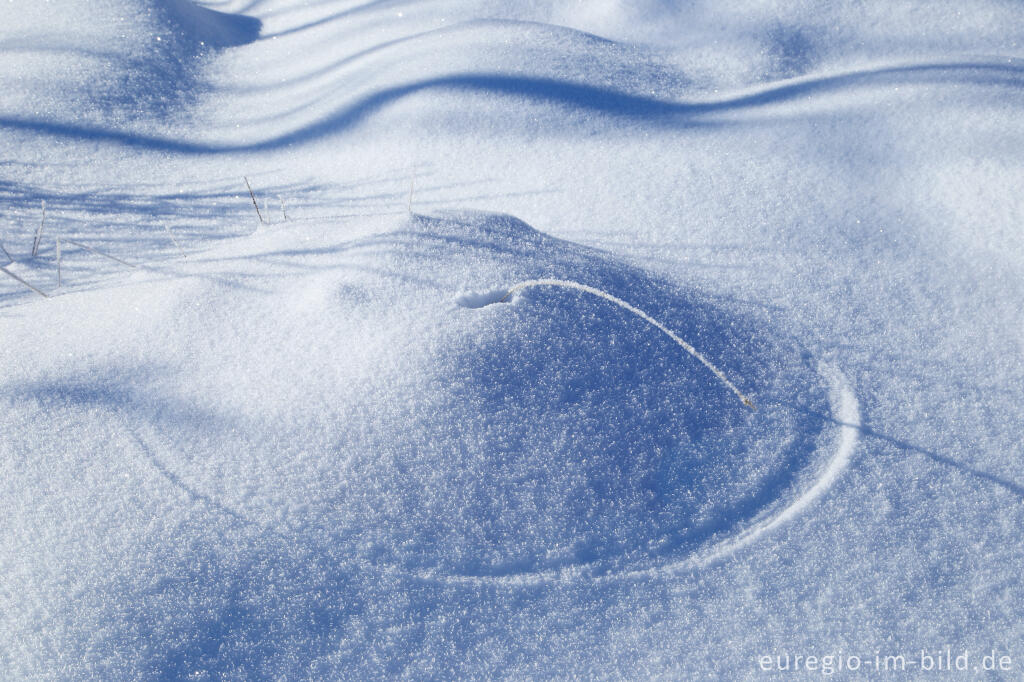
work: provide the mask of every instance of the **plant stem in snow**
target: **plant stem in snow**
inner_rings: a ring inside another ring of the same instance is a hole
[[[0,266],[0,271],[12,278],[43,297],[49,298],[49,295],[34,286],[30,284],[20,277],[11,272],[5,267]]]
[[[692,346],[647,313],[624,301],[600,289],[568,280],[546,279],[524,281],[514,285],[501,300],[503,302],[517,292],[527,288],[542,286],[552,286],[576,290],[591,294],[611,302],[641,318],[667,335],[688,353],[704,365],[742,401],[744,405],[752,409],[757,409],[752,401],[746,396],[727,378],[723,372]]]
[[[252,201],[258,216],[260,224],[264,223],[256,198],[247,177],[244,177],[244,179],[251,197]]]
[[[67,242],[73,245],[87,250],[95,254],[99,255],[117,262],[132,268],[137,268],[138,266],[106,253],[95,248],[73,240],[68,239]]]
[[[183,249],[170,230],[166,223],[163,223],[162,225],[168,236],[179,251],[180,254],[183,259],[186,257]]]
[[[37,256],[39,247],[40,247],[42,234],[44,228],[46,213],[46,208],[45,199],[42,202],[42,213],[41,220],[34,239],[31,255],[34,259]]]

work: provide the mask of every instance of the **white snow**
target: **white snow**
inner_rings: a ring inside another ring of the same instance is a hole
[[[1010,680],[1024,671],[1024,593],[1018,579],[1024,519],[1024,303],[1024,62],[1024,10],[1017,2],[809,2],[389,0],[9,0],[0,6],[0,245],[0,379],[0,679],[751,678],[780,676],[778,656],[860,656],[866,678],[877,656],[906,656],[908,677],[920,674],[921,653],[969,653],[972,675],[991,651],[1011,658]]]

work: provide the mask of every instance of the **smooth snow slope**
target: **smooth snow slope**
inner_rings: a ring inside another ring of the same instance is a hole
[[[0,272],[0,677],[14,679],[761,678],[760,655],[906,655],[970,651],[972,665],[994,649],[1024,667],[1024,597],[1014,568],[1021,564],[1024,265],[1022,10],[1017,2],[788,3],[328,0],[13,2],[0,6],[0,241],[13,259],[4,268],[50,296],[48,300]],[[718,365],[759,407],[748,411],[708,370],[639,317],[587,293],[537,288],[496,303],[515,282],[539,278],[569,279],[602,289],[655,317]],[[264,222],[257,218],[243,175],[254,189]],[[47,204],[38,255],[30,251]],[[63,243],[58,287],[56,237]]]

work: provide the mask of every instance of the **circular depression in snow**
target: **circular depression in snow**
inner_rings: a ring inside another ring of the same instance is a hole
[[[842,382],[829,375],[761,311],[696,296],[602,253],[545,236],[511,217],[472,214],[419,218],[377,237],[321,251],[292,289],[255,301],[252,294],[230,293],[209,302],[254,325],[231,338],[208,340],[191,373],[155,391],[164,403],[148,410],[137,429],[154,462],[195,498],[303,542],[345,548],[355,561],[446,579],[519,579],[567,572],[609,575],[695,564],[744,543],[806,504],[836,472],[837,399]],[[554,277],[584,282],[643,310],[706,356],[759,405],[751,411],[706,367],[638,315],[586,292],[535,288],[496,306],[515,281]],[[217,312],[206,309],[181,319],[184,326],[201,324]],[[204,399],[202,386],[218,386],[217,401]]]

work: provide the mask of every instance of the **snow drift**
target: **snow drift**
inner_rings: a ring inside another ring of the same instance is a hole
[[[215,3],[0,1],[0,232],[10,272],[51,295],[48,300],[0,272],[0,678],[18,679],[685,678],[757,676],[762,655],[905,654],[951,648],[1021,656],[1024,459],[1020,457],[1024,277],[1021,198],[1024,23],[1019,4],[1000,0],[828,3],[521,0],[233,0]],[[760,408],[752,413],[701,365],[636,316],[592,295],[539,287],[500,303],[515,281],[566,278],[600,288],[652,315],[719,365]],[[64,248],[58,288],[56,238],[94,248]]]

